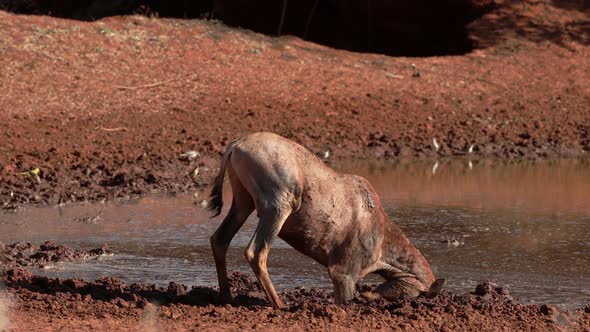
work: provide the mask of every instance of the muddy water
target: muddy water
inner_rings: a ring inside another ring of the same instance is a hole
[[[461,292],[473,290],[476,284],[485,280],[495,280],[526,302],[540,302],[558,305],[565,308],[574,308],[590,302],[590,180],[590,165],[589,161],[571,160],[532,162],[473,161],[463,159],[434,162],[411,162],[350,164],[341,169],[367,177],[379,193],[386,210],[430,260],[437,276],[447,277],[447,289]],[[93,248],[105,242],[117,252],[115,256],[73,264],[64,264],[34,272],[50,276],[93,278],[105,275],[117,277],[130,282],[149,282],[164,285],[171,281],[194,285],[217,285],[215,270],[207,239],[220,222],[220,218],[208,219],[206,211],[194,203],[193,196],[176,197],[149,197],[123,204],[98,204],[56,208],[35,208],[13,214],[0,214],[0,242],[27,241],[36,243],[50,239],[57,242],[83,248]],[[297,286],[332,287],[324,268],[291,248],[282,241],[276,241],[268,261],[271,275],[278,289]],[[243,251],[253,233],[257,218],[251,217],[233,241],[229,254],[229,268],[250,273],[250,269],[243,257]],[[371,277],[367,282],[378,282],[379,278]]]

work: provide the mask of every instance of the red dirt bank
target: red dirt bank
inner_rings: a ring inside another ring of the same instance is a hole
[[[36,16],[18,16],[0,11],[0,207],[9,209],[28,204],[110,199],[159,192],[189,192],[208,183],[228,141],[249,132],[267,130],[289,137],[315,150],[330,146],[336,160],[347,158],[388,158],[448,156],[466,153],[472,144],[476,155],[510,158],[585,157],[590,150],[590,12],[533,2],[503,5],[471,24],[470,31],[480,48],[463,56],[418,58],[391,57],[334,50],[289,37],[276,39],[197,20],[152,19],[138,16],[110,18],[91,23]],[[329,305],[329,295],[315,290],[282,295],[295,305],[287,311],[275,311],[252,304],[241,306],[213,306],[214,299],[202,305],[168,302],[162,306],[149,305],[143,296],[109,278],[93,282],[39,279],[22,270],[12,270],[13,275],[5,275],[11,300],[0,302],[0,321],[8,303],[8,317],[16,330],[73,329],[164,329],[222,330],[321,329],[341,330],[367,328],[423,330],[590,329],[589,309],[566,313],[544,306],[524,306],[491,289],[479,295],[455,295],[447,293],[435,300],[389,304],[353,303],[343,307]],[[191,149],[202,153],[196,161],[182,161],[177,156]],[[20,173],[39,167],[40,182]],[[194,181],[187,175],[200,163],[200,178]],[[121,294],[108,299],[83,292],[91,288],[99,294]],[[438,152],[432,146],[433,137],[442,145]],[[183,290],[173,285],[172,292]]]
[[[199,161],[209,168],[215,168],[227,141],[251,131],[272,131],[295,140],[316,151],[329,145],[335,158],[390,158],[447,156],[466,153],[472,144],[476,155],[516,158],[539,158],[561,156],[586,156],[590,150],[590,41],[588,11],[562,9],[541,3],[504,5],[471,24],[470,30],[481,48],[463,56],[416,58],[391,57],[334,50],[292,38],[271,38],[198,20],[152,19],[138,16],[110,18],[91,23],[37,16],[18,16],[0,11],[0,173],[0,205],[7,209],[27,203],[48,203],[108,199],[156,192],[186,192],[196,187],[187,175],[195,165],[178,159],[179,154],[194,149],[206,156]],[[40,167],[41,184],[18,173]],[[201,182],[207,183],[214,171],[201,167]],[[438,152],[432,146],[433,137],[442,145]]]

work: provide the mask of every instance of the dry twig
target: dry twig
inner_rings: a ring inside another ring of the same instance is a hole
[[[107,131],[108,132],[125,131],[129,131],[129,129],[125,127],[108,128],[102,127],[96,127],[97,130]]]
[[[174,80],[175,79],[169,79],[169,80],[152,83],[143,85],[135,86],[130,86],[112,85],[118,89],[123,90],[135,90],[143,88],[151,88],[166,84]]]

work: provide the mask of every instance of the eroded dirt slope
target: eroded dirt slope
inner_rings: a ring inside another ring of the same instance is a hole
[[[480,48],[463,56],[417,58],[391,57],[334,50],[290,37],[272,38],[201,20],[156,19],[139,16],[113,17],[91,23],[40,16],[19,16],[0,11],[0,182],[0,206],[10,209],[28,202],[53,204],[75,201],[110,199],[156,192],[186,192],[208,182],[227,142],[249,132],[269,130],[293,139],[316,151],[330,147],[334,158],[391,158],[447,156],[467,153],[471,146],[474,155],[526,158],[562,156],[586,156],[590,150],[589,11],[567,9],[540,2],[506,3],[470,25],[471,36]],[[188,150],[200,151],[202,157],[195,161],[182,161],[177,156]],[[200,178],[195,182],[187,175],[200,163]],[[41,182],[24,173],[39,167]],[[439,150],[434,149],[433,138],[441,145]]]

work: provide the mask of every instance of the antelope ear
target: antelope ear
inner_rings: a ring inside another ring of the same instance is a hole
[[[440,293],[445,282],[445,278],[440,278],[433,282],[430,287],[429,290],[424,293],[424,296],[428,298],[433,298],[437,296]]]
[[[378,299],[382,297],[380,294],[373,292],[364,292],[360,294],[361,297],[368,300],[374,300]]]

